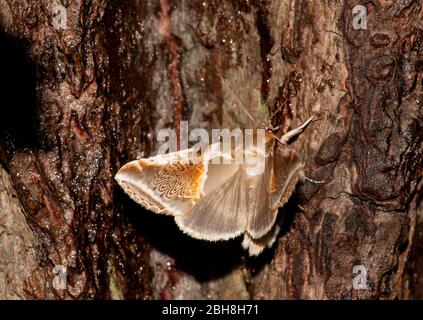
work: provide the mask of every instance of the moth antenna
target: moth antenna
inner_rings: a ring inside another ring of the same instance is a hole
[[[309,178],[306,176],[304,176],[304,179],[309,182],[317,184],[323,184],[327,182],[324,180],[314,180],[310,178]]]
[[[312,116],[305,122],[300,126],[288,132],[281,137],[279,142],[280,142],[285,145],[287,144],[289,140],[295,136],[296,136],[303,132],[303,131],[312,120],[313,118],[313,116]]]
[[[223,78],[224,77],[221,77],[222,83],[226,90],[228,90],[233,97],[236,101],[241,110],[248,116],[253,123],[255,122],[254,118],[252,116],[247,110],[244,106],[242,102],[240,101],[238,97],[232,90],[225,82]]]
[[[286,99],[279,108],[269,117],[268,121],[270,121],[282,108],[286,103],[287,101]]]

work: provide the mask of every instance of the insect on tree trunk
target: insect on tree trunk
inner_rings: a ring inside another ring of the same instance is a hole
[[[421,1],[367,1],[362,8],[357,1],[246,0],[240,1],[169,1],[48,1],[0,0],[1,85],[0,204],[0,298],[149,299],[196,298],[271,299],[300,299],[423,298],[422,196],[423,12]],[[218,243],[194,240],[182,234],[168,217],[153,215],[132,202],[117,186],[113,178],[119,167],[130,160],[153,155],[157,149],[156,134],[162,128],[179,129],[181,120],[188,120],[191,128],[220,128],[227,120],[228,105],[222,90],[222,78],[227,80],[241,98],[251,86],[257,87],[270,112],[280,110],[273,121],[285,132],[313,115],[316,120],[292,145],[303,157],[306,177],[325,182],[320,184],[305,181],[298,185],[294,196],[279,212],[281,229],[276,245],[258,258],[249,258],[239,247],[240,239]],[[248,85],[238,81],[243,74]]]

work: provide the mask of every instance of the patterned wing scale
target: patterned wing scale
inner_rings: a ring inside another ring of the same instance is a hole
[[[201,177],[205,171],[205,165],[200,161],[199,161],[188,164],[184,164],[176,163],[172,165],[169,165],[158,170],[154,173],[152,184],[153,190],[157,191],[161,196],[170,199],[190,199],[197,200],[200,194],[198,190],[201,188]]]
[[[180,161],[170,158],[166,161],[158,157],[148,158],[130,162],[121,168],[115,178],[127,194],[135,201],[153,212],[174,215],[178,215],[186,213],[190,211],[196,202],[201,196],[201,192],[206,176],[207,166],[205,161],[200,157],[191,159],[188,163],[180,163]]]

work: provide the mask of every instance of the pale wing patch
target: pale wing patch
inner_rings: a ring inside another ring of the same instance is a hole
[[[247,250],[250,256],[256,256],[260,254],[266,247],[269,248],[273,245],[276,240],[278,234],[281,228],[277,225],[274,225],[272,229],[267,233],[263,236],[261,238],[255,239],[247,232],[244,235],[242,245],[245,250]]]
[[[275,222],[277,215],[277,210],[271,210],[270,205],[270,197],[269,192],[272,174],[272,164],[273,158],[270,154],[266,159],[265,168],[263,174],[256,176],[248,177],[248,208],[249,216],[247,230],[251,237],[256,238],[260,238],[270,231]]]
[[[248,216],[246,205],[246,184],[245,173],[243,169],[239,168],[233,175],[228,178],[226,182],[215,188],[198,201],[194,207],[191,213],[175,217],[175,221],[182,231],[195,238],[212,241],[227,240],[235,237],[243,233],[246,229]]]
[[[273,175],[271,191],[270,190],[271,198],[271,209],[276,210],[287,202],[295,190],[296,184],[303,174],[303,165],[300,160],[298,153],[294,149],[278,145],[275,149],[273,168],[274,173]]]

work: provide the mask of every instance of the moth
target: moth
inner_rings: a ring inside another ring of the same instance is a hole
[[[312,116],[300,126],[284,134],[279,139],[275,133],[275,129],[266,125],[264,132],[264,148],[258,146],[257,130],[252,131],[253,143],[241,148],[231,145],[230,152],[223,152],[222,141],[205,146],[200,153],[198,147],[132,161],[121,167],[115,177],[119,185],[134,201],[153,212],[172,216],[180,229],[193,238],[211,241],[227,240],[243,235],[242,245],[252,257],[259,254],[274,243],[280,228],[275,223],[278,211],[288,200],[292,194],[298,181],[303,178],[303,164],[297,151],[288,144],[290,140],[301,133],[311,121]],[[264,162],[264,170],[252,170],[251,162],[235,162],[235,154]],[[255,119],[250,114],[251,120]]]

